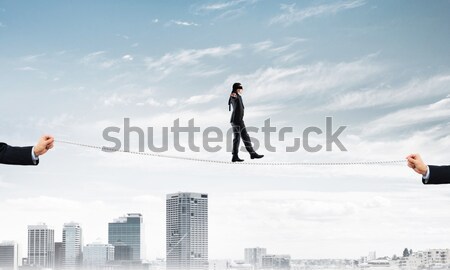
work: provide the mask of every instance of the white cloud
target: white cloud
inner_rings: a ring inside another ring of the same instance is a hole
[[[273,46],[276,44],[270,40],[268,40],[260,42],[255,43],[250,46],[254,51],[255,52],[262,52],[266,53],[268,52],[272,53],[279,54],[286,51],[291,48],[297,43],[306,41],[306,39],[300,38],[291,38],[286,41],[288,42],[284,44],[279,46]]]
[[[162,106],[162,104],[153,98],[149,98],[143,102],[139,102],[135,104],[138,106],[140,106],[149,105],[153,107],[158,107]]]
[[[213,20],[233,20],[245,14],[247,7],[254,4],[258,2],[258,0],[231,0],[229,1],[222,1],[213,3],[205,4],[195,7],[194,13],[199,14],[207,14],[212,13],[217,15]]]
[[[163,75],[167,75],[172,72],[176,69],[185,66],[191,66],[197,64],[204,58],[209,57],[214,58],[226,56],[238,51],[242,48],[242,44],[230,44],[232,45],[221,47],[214,47],[203,49],[196,49],[182,50],[175,53],[168,53],[161,57],[160,59],[156,60],[149,58],[146,59],[147,67],[148,69],[153,70],[160,71]]]
[[[102,69],[108,69],[116,65],[117,64],[117,60],[111,59],[109,59],[105,57],[106,53],[106,51],[95,51],[97,52],[90,53],[83,57],[80,61],[82,64],[96,67]]]
[[[158,23],[159,21],[160,20],[156,18],[152,20],[152,23]]]
[[[286,26],[295,23],[300,22],[306,19],[314,17],[338,13],[338,12],[359,7],[365,5],[365,1],[361,0],[352,0],[348,1],[342,1],[330,4],[326,4],[314,6],[299,10],[300,9],[296,9],[295,4],[281,4],[281,11],[285,12],[275,17],[270,20],[270,24],[274,24],[278,23],[282,24]]]
[[[199,7],[198,8],[199,11],[219,11],[227,9],[237,7],[235,6],[251,4],[258,2],[255,0],[232,0],[230,1],[219,2],[208,4],[206,4]]]
[[[88,54],[81,59],[81,62],[86,64],[89,63],[94,60],[98,58],[97,57],[105,54],[107,52],[103,51],[95,51],[97,52],[93,52]]]
[[[219,68],[203,67],[205,68],[196,67],[195,69],[188,73],[190,76],[199,77],[208,77],[220,74],[221,74],[227,70],[223,68]]]
[[[328,104],[323,108],[329,110],[345,110],[386,106],[392,106],[409,102],[427,97],[439,96],[448,92],[448,86],[450,82],[450,74],[445,74],[443,75],[437,75],[427,79],[415,79],[399,87],[381,87],[373,89],[364,89],[350,92],[337,96]]]
[[[35,71],[38,69],[29,66],[25,66],[25,67],[16,68],[15,70],[22,71]]]
[[[217,98],[217,96],[215,95],[210,95],[206,94],[208,95],[198,95],[189,97],[188,99],[184,101],[185,103],[190,105],[194,104],[198,104],[207,103]]]
[[[309,65],[301,65],[287,68],[277,67],[271,67],[258,70],[250,74],[244,75],[232,75],[226,80],[228,85],[235,81],[239,81],[244,84],[244,88],[253,89],[244,93],[253,99],[260,102],[270,100],[273,102],[277,100],[291,99],[306,94],[329,92],[337,93],[358,87],[362,84],[366,84],[368,79],[373,79],[374,75],[380,74],[385,69],[380,65],[372,62],[372,56],[368,56],[352,62],[326,63],[321,62]]]
[[[169,24],[173,24],[181,26],[199,26],[199,24],[193,22],[183,21],[175,20],[171,20]]]
[[[122,55],[122,59],[125,61],[132,61],[134,59],[133,56],[132,56],[128,54],[123,56]]]
[[[129,40],[131,38],[129,36],[120,34],[116,34],[116,36],[122,38],[126,40]]]
[[[259,52],[267,50],[273,47],[273,42],[269,40],[267,40],[265,41],[255,43],[252,45],[250,46],[255,50],[253,51]]]
[[[450,96],[431,104],[413,107],[412,108],[402,109],[395,112],[383,116],[367,124],[367,126],[364,130],[364,134],[375,134],[382,131],[384,133],[389,132],[394,129],[403,128],[409,126],[418,126],[421,124],[433,122],[449,123],[448,120],[450,116]]]
[[[44,57],[45,55],[46,57],[46,53],[41,53],[43,54],[29,55],[25,56],[21,58],[22,61],[27,62],[33,62],[40,58]]]

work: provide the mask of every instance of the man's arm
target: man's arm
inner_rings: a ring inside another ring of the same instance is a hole
[[[38,160],[35,162],[32,157],[32,151],[33,147],[32,146],[26,147],[15,147],[7,145],[8,144],[1,143],[0,148],[0,163],[2,164],[15,165],[36,165],[38,164]]]
[[[408,165],[411,168],[417,173],[422,175],[422,180],[423,184],[450,184],[450,166],[442,166],[426,165],[419,154],[412,154],[407,157]]]
[[[10,146],[4,143],[0,143],[0,164],[17,165],[37,165],[39,162],[39,156],[44,154],[53,147],[54,139],[52,136],[45,136],[41,137],[37,144],[33,147],[34,146],[22,147],[16,147]]]
[[[429,165],[429,178],[426,184],[449,184],[450,182],[450,166],[439,166]]]

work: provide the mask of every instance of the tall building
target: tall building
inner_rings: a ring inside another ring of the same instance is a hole
[[[106,267],[109,262],[114,260],[114,246],[110,244],[103,244],[98,242],[96,243],[92,243],[85,246],[83,252],[83,262],[84,268],[91,269],[101,269]]]
[[[145,259],[144,231],[143,216],[137,213],[133,213],[123,217],[121,217],[108,224],[108,243],[115,246],[120,244],[121,246],[126,245],[131,249],[131,260],[141,260]]]
[[[18,268],[19,259],[18,252],[18,244],[14,242],[4,242],[0,243],[0,269],[3,270],[17,270]]]
[[[65,223],[63,229],[62,241],[63,245],[63,258],[62,263],[63,269],[74,269],[79,268],[82,262],[82,229],[79,223],[70,222],[72,223]]]
[[[38,225],[28,225],[28,265],[37,267],[48,268],[54,268],[55,249],[54,234],[54,230],[49,228],[46,224],[42,224]]]
[[[56,270],[58,270],[62,269],[63,265],[63,261],[64,253],[63,243],[61,242],[55,242],[55,262],[54,266]]]
[[[208,195],[199,193],[177,193],[173,194],[168,194],[166,198],[166,244],[167,270],[183,270],[208,269]]]
[[[253,269],[257,269],[261,268],[262,260],[262,256],[265,255],[266,255],[266,248],[261,248],[257,247],[255,248],[245,248],[245,262],[246,264],[250,264],[255,268]]]

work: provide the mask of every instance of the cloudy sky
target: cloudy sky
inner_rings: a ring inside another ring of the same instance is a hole
[[[49,133],[60,139],[99,145],[110,145],[102,136],[103,129],[109,126],[123,127],[123,118],[130,118],[133,126],[155,127],[155,141],[161,141],[161,127],[170,127],[178,117],[184,126],[192,117],[202,130],[210,126],[220,127],[224,132],[229,128],[228,95],[233,81],[243,83],[247,125],[261,127],[268,117],[275,127],[293,127],[296,138],[308,126],[325,127],[325,117],[332,116],[334,127],[348,126],[340,138],[348,151],[308,153],[303,149],[293,153],[285,153],[286,142],[272,141],[278,147],[275,153],[260,149],[265,161],[355,161],[398,160],[413,152],[420,152],[429,164],[446,164],[450,147],[450,54],[449,1],[376,1],[354,0],[330,1],[301,1],[226,0],[222,1],[80,1],[0,1],[0,139],[12,145],[32,145],[42,134]],[[39,167],[0,167],[0,205],[1,221],[0,240],[17,240],[25,252],[27,225],[44,221],[55,229],[57,240],[61,240],[62,224],[75,220],[83,225],[85,243],[107,239],[107,222],[128,212],[140,212],[144,214],[148,260],[165,256],[165,194],[179,191],[205,192],[209,194],[210,259],[243,258],[244,247],[262,246],[275,254],[291,254],[293,258],[357,258],[373,250],[379,255],[400,254],[403,249],[450,248],[450,186],[423,186],[420,177],[403,165],[322,167],[237,166],[199,163],[117,153],[108,153],[57,143],[54,150],[42,158]],[[231,155],[224,150],[217,153],[175,152],[169,139],[170,154],[229,161]],[[324,143],[323,134],[312,137],[313,142]],[[138,137],[132,137],[135,148]],[[202,144],[200,135],[195,143]]]

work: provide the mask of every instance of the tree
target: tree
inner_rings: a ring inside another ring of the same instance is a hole
[[[409,252],[410,257],[413,253],[413,250],[411,248],[409,251]]]
[[[410,254],[408,249],[406,247],[403,252],[403,257],[409,257]]]

